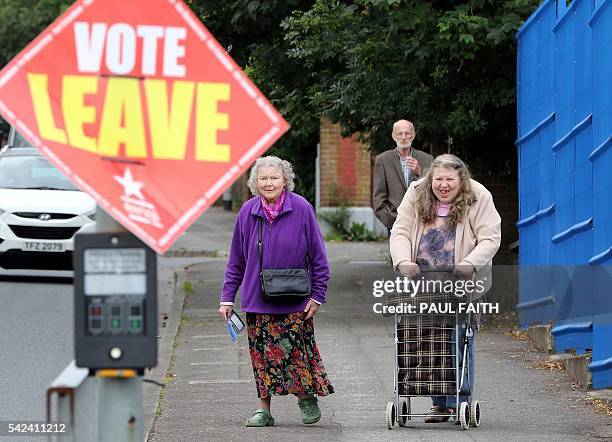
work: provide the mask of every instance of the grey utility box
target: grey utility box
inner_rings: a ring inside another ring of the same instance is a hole
[[[157,365],[157,295],[156,254],[131,233],[93,233],[77,235],[75,239],[74,270],[75,357],[76,366],[94,369],[143,369]]]

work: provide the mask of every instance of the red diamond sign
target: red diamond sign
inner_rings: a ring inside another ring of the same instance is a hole
[[[31,43],[0,72],[0,113],[79,187],[92,195],[103,209],[159,253],[163,253],[248,167],[288,129],[288,125],[186,5],[180,0],[79,0]]]

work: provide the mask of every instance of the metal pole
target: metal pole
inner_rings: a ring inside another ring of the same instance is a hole
[[[143,411],[143,388],[141,375],[131,378],[109,377],[99,378],[98,408],[98,441],[102,442],[129,441],[142,442],[144,438]],[[114,232],[119,233],[128,231],[97,205],[96,216],[96,232],[110,233]]]
[[[105,233],[112,232],[116,232],[118,233],[127,231],[127,229],[104,211],[103,209],[96,205],[96,227],[95,231],[98,233],[105,232]]]
[[[116,378],[99,378],[98,436],[98,442],[114,442],[118,441],[135,442],[143,442],[144,437],[143,413],[142,409],[143,395],[142,380],[140,376],[128,379]]]

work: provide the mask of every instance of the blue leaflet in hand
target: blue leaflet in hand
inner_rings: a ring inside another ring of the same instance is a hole
[[[227,327],[228,333],[233,343],[234,342],[235,342],[237,338],[238,334],[230,321],[227,321],[226,325]]]

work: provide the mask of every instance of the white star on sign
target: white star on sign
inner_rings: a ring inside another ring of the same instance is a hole
[[[123,176],[113,176],[113,178],[121,184],[124,188],[124,195],[127,197],[134,195],[140,199],[145,200],[144,196],[142,195],[141,190],[144,185],[143,182],[134,181],[130,168],[126,167],[125,171]]]

